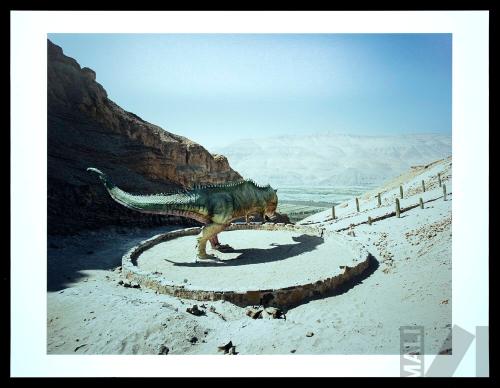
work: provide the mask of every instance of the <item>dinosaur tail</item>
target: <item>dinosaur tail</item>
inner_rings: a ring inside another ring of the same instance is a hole
[[[178,212],[190,209],[192,204],[193,199],[179,194],[167,195],[137,195],[131,194],[117,187],[103,172],[96,168],[90,167],[86,171],[96,174],[100,179],[108,192],[113,199],[120,204],[130,209],[145,213],[162,214],[168,214],[183,215]]]
[[[145,212],[153,212],[152,205],[151,201],[147,201],[147,196],[135,195],[126,192],[115,185],[103,172],[96,168],[90,167],[86,170],[97,175],[103,184],[113,200],[128,208],[138,211]]]
[[[111,190],[116,187],[114,184],[103,172],[96,168],[90,167],[86,169],[88,171],[96,174],[100,179],[101,180],[108,191]]]

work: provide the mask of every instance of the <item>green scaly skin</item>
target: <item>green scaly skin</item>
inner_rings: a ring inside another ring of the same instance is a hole
[[[125,192],[112,183],[106,175],[98,169],[90,167],[86,170],[98,175],[110,195],[114,200],[130,209],[145,213],[180,216],[193,219],[205,224],[197,240],[198,258],[207,259],[214,257],[206,254],[206,244],[209,240],[213,247],[220,250],[233,249],[230,247],[219,243],[217,235],[227,227],[233,220],[253,214],[260,214],[264,217],[274,218],[278,201],[276,190],[269,186],[260,186],[250,180],[242,180],[223,184],[198,187],[185,191],[181,191],[171,194],[135,195]]]

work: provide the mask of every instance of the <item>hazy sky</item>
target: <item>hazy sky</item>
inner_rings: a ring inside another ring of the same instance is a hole
[[[171,132],[188,137],[211,150],[237,139],[289,134],[303,134],[327,131],[354,134],[399,134],[421,132],[437,132],[451,134],[451,34],[49,34],[49,39],[63,48],[64,53],[76,59],[82,67],[90,67],[97,72],[97,81],[103,85],[111,99],[125,109]]]

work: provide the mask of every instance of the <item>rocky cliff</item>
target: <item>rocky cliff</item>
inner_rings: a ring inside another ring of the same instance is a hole
[[[221,155],[212,155],[200,145],[180,136],[168,132],[121,108],[108,98],[105,90],[96,80],[96,73],[88,68],[82,68],[74,59],[64,55],[60,47],[48,40],[48,234],[65,234],[106,225],[152,225],[185,221],[173,217],[146,215],[131,211],[115,203],[105,191],[101,183],[92,175],[86,172],[87,167],[94,166],[107,173],[118,186],[133,193],[146,193],[163,192],[200,183],[217,183],[242,178],[239,174],[231,169],[226,158]]]

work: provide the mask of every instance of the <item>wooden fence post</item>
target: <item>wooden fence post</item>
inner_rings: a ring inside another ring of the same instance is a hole
[[[335,221],[336,218],[335,211],[335,205],[333,205],[332,208],[332,217]]]
[[[403,188],[404,187],[400,186],[400,198],[403,199]]]
[[[419,201],[421,210],[422,209],[424,209],[424,203],[422,198],[420,196]]]
[[[356,208],[358,213],[360,211],[359,206],[359,200],[360,199],[356,198]]]
[[[378,201],[378,205],[380,208],[381,204],[381,195],[379,192],[377,196]]]
[[[444,183],[443,186],[443,196],[445,202],[447,199],[446,185]]]
[[[441,175],[439,172],[438,175],[439,187],[441,187],[442,186]]]
[[[400,203],[398,198],[396,198],[396,215],[399,219],[400,215]]]
[[[421,183],[422,183],[422,189],[424,193],[426,191],[425,187],[425,183],[423,179]]]

